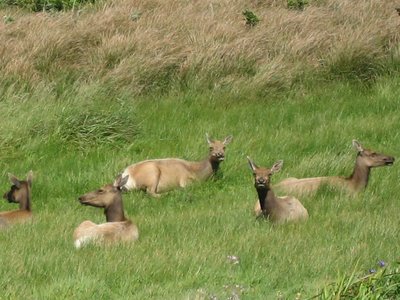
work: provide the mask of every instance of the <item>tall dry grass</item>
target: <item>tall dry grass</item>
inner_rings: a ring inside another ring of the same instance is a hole
[[[358,1],[342,0],[311,1],[304,11],[288,10],[286,1],[269,0],[263,1],[228,0],[224,1],[135,0],[103,1],[79,11],[56,13],[23,13],[19,11],[6,12],[14,16],[14,22],[0,23],[0,72],[4,78],[13,78],[34,85],[40,82],[52,82],[60,78],[60,68],[68,79],[100,82],[118,88],[128,88],[137,94],[153,91],[165,91],[173,87],[192,87],[211,88],[227,86],[231,88],[256,88],[260,90],[288,86],[304,74],[322,73],[335,77],[345,76],[368,80],[387,70],[387,64],[399,59],[399,33],[400,18],[395,10],[396,1],[362,0]],[[252,10],[261,20],[257,26],[251,27],[246,26],[242,13],[246,9]]]

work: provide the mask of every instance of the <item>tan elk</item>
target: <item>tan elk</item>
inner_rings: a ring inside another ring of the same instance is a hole
[[[290,221],[298,221],[308,219],[308,212],[297,198],[290,196],[277,197],[271,188],[270,184],[272,175],[281,170],[283,164],[282,160],[278,161],[270,168],[266,168],[258,167],[248,156],[247,158],[254,177],[254,183],[258,196],[258,200],[255,205],[255,212],[256,216],[263,216],[267,218],[272,222],[277,224]]]
[[[353,140],[352,143],[357,152],[356,160],[353,172],[349,177],[334,176],[326,177],[318,177],[298,179],[296,178],[288,178],[275,185],[274,188],[275,189],[289,193],[303,194],[316,191],[321,185],[329,185],[344,189],[350,192],[356,193],[366,188],[370,177],[371,168],[392,165],[396,161],[394,157],[385,155],[372,150],[366,149],[356,140]]]
[[[128,182],[123,186],[127,190],[143,190],[153,197],[159,197],[160,194],[177,188],[182,188],[194,181],[205,181],[218,171],[220,163],[225,159],[225,147],[232,141],[232,136],[226,137],[223,141],[215,140],[211,140],[206,133],[206,139],[209,146],[209,153],[208,157],[201,161],[191,161],[175,158],[155,159],[139,162],[127,167],[123,172],[122,176],[129,176]]]
[[[32,215],[31,206],[31,192],[33,173],[34,172],[30,171],[27,176],[26,180],[20,180],[12,174],[8,174],[12,185],[9,191],[4,194],[3,198],[7,200],[10,203],[19,203],[19,209],[5,212],[0,212],[0,227],[6,227],[15,223],[22,223],[27,221],[31,219]]]
[[[90,221],[83,221],[75,230],[73,236],[75,248],[80,248],[85,245],[90,243],[103,244],[112,244],[116,242],[131,242],[137,240],[139,235],[137,226],[130,220],[125,217],[123,209],[123,204],[122,200],[121,189],[128,179],[128,177],[123,177],[119,176],[116,180],[114,184],[108,184],[97,190],[79,197],[79,201],[81,204],[95,207],[104,208],[107,223],[100,224],[96,224]]]

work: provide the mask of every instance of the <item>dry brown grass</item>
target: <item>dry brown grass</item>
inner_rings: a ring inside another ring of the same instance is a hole
[[[250,87],[261,88],[275,84],[289,85],[294,78],[306,70],[314,72],[330,70],[340,74],[342,64],[346,69],[355,59],[358,65],[366,63],[366,68],[376,67],[373,63],[399,57],[398,47],[400,18],[395,10],[396,1],[362,0],[330,0],[313,2],[303,11],[288,10],[284,1],[269,0],[261,1],[228,0],[224,1],[206,0],[196,1],[166,0],[106,1],[79,12],[50,13],[36,13],[6,12],[14,15],[15,21],[7,24],[0,23],[0,71],[3,75],[26,80],[33,84],[53,80],[62,73],[71,73],[77,79],[108,83],[116,87],[128,87],[136,93],[164,89],[175,83],[195,86],[210,87],[228,85],[233,88]],[[250,28],[246,26],[241,12],[248,7],[262,20],[257,26]],[[137,12],[141,12],[141,17],[136,21],[131,18]]]

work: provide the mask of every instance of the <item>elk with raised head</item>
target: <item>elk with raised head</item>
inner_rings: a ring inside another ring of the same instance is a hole
[[[106,244],[111,244],[117,242],[131,242],[137,240],[139,235],[137,226],[130,220],[126,218],[124,214],[122,197],[121,193],[121,189],[128,179],[128,176],[123,177],[119,176],[113,184],[108,184],[97,190],[78,197],[81,204],[96,207],[103,208],[107,223],[100,224],[96,224],[90,221],[83,221],[75,230],[73,236],[75,248],[79,248],[89,243]]]
[[[127,190],[143,190],[153,197],[159,197],[161,193],[167,192],[176,188],[182,188],[194,181],[203,181],[208,179],[218,171],[220,163],[225,159],[225,147],[232,141],[232,136],[226,137],[223,141],[215,140],[211,140],[206,133],[206,139],[209,146],[209,154],[207,158],[201,161],[191,161],[175,158],[171,158],[147,160],[133,164],[124,170],[122,176],[129,176],[128,182],[123,186]]]
[[[26,180],[20,180],[15,176],[9,173],[9,178],[12,185],[9,191],[4,194],[3,198],[7,200],[10,203],[19,203],[19,209],[17,210],[2,212],[0,212],[0,227],[6,227],[15,223],[22,223],[27,221],[31,219],[32,215],[31,206],[31,192],[33,173],[34,172],[30,171],[27,176]]]
[[[258,200],[256,203],[254,208],[256,216],[263,216],[267,218],[272,222],[277,224],[290,221],[298,221],[308,219],[308,212],[297,198],[290,196],[277,197],[271,188],[270,183],[271,176],[282,169],[283,162],[282,160],[278,161],[270,168],[266,168],[258,167],[248,156],[247,158],[254,177],[254,183],[258,196]]]
[[[375,151],[364,148],[357,140],[353,140],[352,143],[357,152],[356,160],[353,172],[349,177],[335,176],[321,177],[305,178],[301,179],[293,178],[288,178],[275,185],[274,184],[274,189],[288,193],[304,194],[316,191],[320,186],[325,185],[333,186],[344,189],[350,192],[355,193],[359,192],[367,187],[369,181],[371,168],[383,166],[388,166],[393,164],[395,160],[394,157],[379,153]]]

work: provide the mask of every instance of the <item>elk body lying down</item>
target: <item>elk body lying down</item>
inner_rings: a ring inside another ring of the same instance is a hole
[[[274,184],[274,189],[287,193],[304,194],[316,191],[320,186],[325,185],[336,186],[334,187],[343,188],[350,192],[356,193],[366,188],[370,177],[371,168],[392,165],[395,159],[394,157],[379,153],[372,150],[366,149],[357,141],[353,140],[353,145],[357,152],[356,161],[352,175],[348,177],[335,176],[325,177],[303,178],[304,179],[290,178],[286,179],[275,185]]]
[[[127,190],[145,190],[150,196],[158,197],[163,193],[178,188],[182,188],[194,181],[205,181],[218,171],[220,163],[225,159],[225,147],[232,141],[232,136],[228,136],[222,142],[217,140],[210,140],[207,134],[206,138],[209,145],[209,154],[207,158],[201,161],[196,162],[175,158],[158,159],[148,160],[136,163],[126,168],[123,172],[122,176],[129,176],[128,182],[123,186]]]
[[[123,205],[121,193],[121,188],[129,178],[127,176],[123,178],[121,176],[116,179],[115,183],[106,185],[98,190],[91,192],[79,197],[80,204],[103,208],[104,208],[107,223],[100,224],[96,224],[90,221],[83,221],[75,230],[73,236],[75,248],[79,248],[89,243],[106,244],[111,244],[117,242],[131,242],[137,240],[139,235],[137,226],[131,221],[125,218],[123,209]]]
[[[21,180],[17,179],[13,174],[9,174],[10,182],[11,180],[12,185],[9,191],[4,194],[3,198],[12,203],[19,203],[19,209],[17,210],[2,212],[0,212],[0,227],[6,227],[15,223],[22,223],[27,221],[31,219],[32,215],[31,208],[31,194],[32,180],[33,174],[31,170],[27,176],[27,180]]]
[[[263,216],[267,218],[272,222],[277,224],[289,221],[296,221],[308,219],[308,212],[296,197],[291,196],[277,197],[272,190],[270,186],[270,179],[273,174],[280,171],[282,167],[283,161],[276,162],[270,169],[258,167],[248,156],[247,158],[254,177],[254,183],[258,196],[258,200],[255,205],[255,212],[256,216]]]

